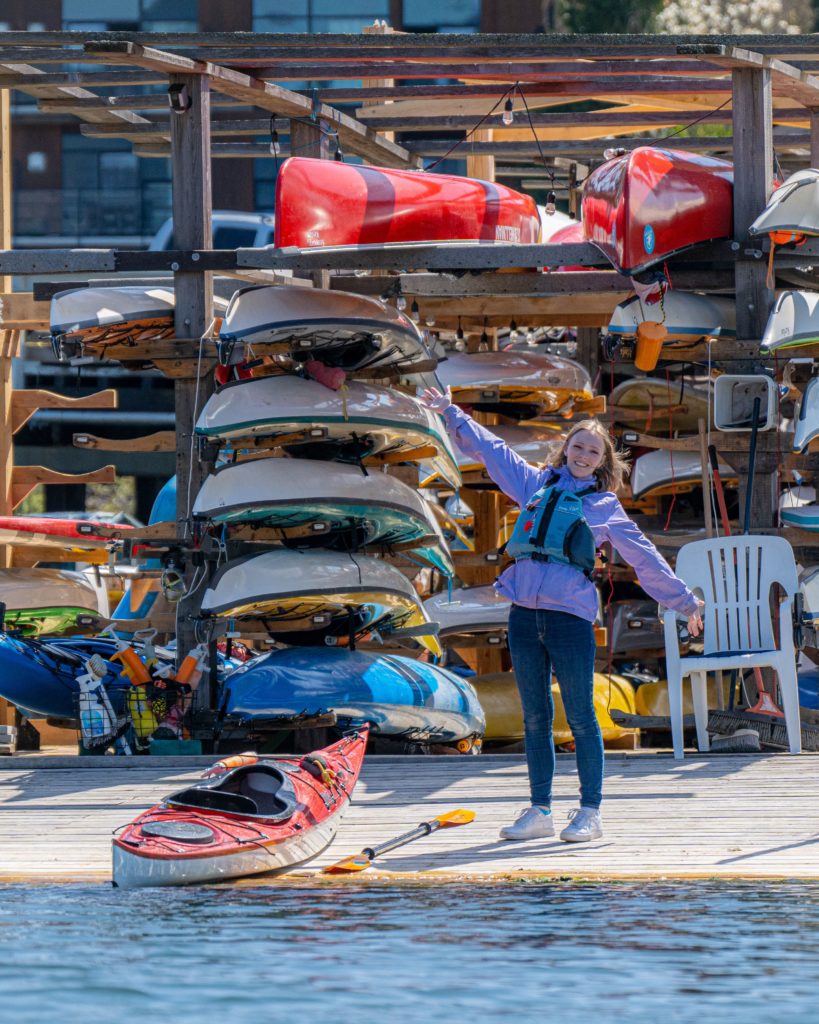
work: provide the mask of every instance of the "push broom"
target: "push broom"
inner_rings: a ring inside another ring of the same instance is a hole
[[[766,689],[760,667],[753,669],[758,693],[757,703],[745,710],[733,710],[733,681],[732,677],[730,708],[710,711],[708,719],[708,731],[727,737],[736,737],[738,731],[750,728],[759,735],[760,744],[785,749],[789,748],[783,713],[772,696]],[[754,399],[744,515],[743,534],[750,533],[750,520],[760,407],[760,398]],[[725,535],[732,536],[715,447],[711,444],[708,450],[712,468],[718,505]],[[802,749],[819,751],[819,726],[801,724]]]

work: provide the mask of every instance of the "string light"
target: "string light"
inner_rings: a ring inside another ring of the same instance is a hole
[[[399,311],[405,311],[407,303],[403,293],[399,293],[396,297],[396,306]]]
[[[459,316],[458,321],[458,325],[456,335],[457,340],[462,341],[464,340],[464,332],[462,328],[461,322],[461,318]]]
[[[410,307],[410,317],[414,322],[418,323],[420,319],[420,311],[418,303],[414,298]]]
[[[533,330],[530,326],[526,333],[525,339],[528,346],[537,346],[537,340]]]
[[[519,334],[517,325],[514,319],[510,322],[509,333],[509,339],[512,344],[516,343],[519,339]]]
[[[502,117],[502,123],[506,126],[512,125],[514,118],[513,104],[510,96],[505,102]]]
[[[275,157],[279,155],[280,151],[279,136],[277,130],[271,126],[270,135],[270,141],[269,148],[271,155]],[[272,117],[271,122],[272,124]]]
[[[485,352],[489,351],[489,338],[487,332],[487,317],[484,318],[483,329],[480,338],[478,349],[479,352]]]
[[[554,191],[550,190],[547,194],[547,197],[545,207],[545,213],[548,215],[553,215],[556,211],[556,196]]]

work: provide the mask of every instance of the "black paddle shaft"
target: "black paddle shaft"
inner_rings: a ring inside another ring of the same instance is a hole
[[[743,534],[749,534],[752,500],[757,440],[761,403],[760,397],[756,396],[753,401],[752,423],[749,456],[746,486],[745,506],[743,530]]]
[[[366,856],[368,860],[372,860],[378,855],[392,850],[416,839],[428,835],[440,827],[440,822],[436,821],[430,822],[425,822],[418,826],[413,830],[377,846],[372,848],[366,848],[361,851],[361,855]]]

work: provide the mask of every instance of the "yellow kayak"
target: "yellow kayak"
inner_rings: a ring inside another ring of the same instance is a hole
[[[637,713],[646,716],[669,716],[670,712],[667,680],[663,679],[656,682],[642,683],[636,690],[635,701]],[[709,673],[707,684],[708,705],[709,709],[719,708],[717,684],[715,678]],[[685,684],[683,691],[683,714],[693,714],[693,706],[690,685]],[[730,677],[729,673],[725,673],[723,680],[723,706],[727,705],[729,694]]]
[[[486,718],[485,742],[520,742],[524,736],[522,709],[513,671],[476,676],[470,680],[477,693]],[[594,700],[597,718],[602,730],[604,742],[614,742],[629,734],[639,734],[639,730],[622,728],[614,723],[609,714],[609,708],[635,714],[635,689],[627,679],[612,674],[610,685],[608,674],[594,673]],[[555,711],[553,730],[555,745],[562,745],[573,741],[566,717],[557,681],[551,685]]]

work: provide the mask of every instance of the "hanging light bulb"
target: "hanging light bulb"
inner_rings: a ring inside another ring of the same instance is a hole
[[[399,292],[399,293],[396,297],[396,306],[398,310],[403,311],[406,309],[406,299],[403,294]]]
[[[462,328],[460,316],[458,319],[458,326],[456,332],[456,336],[457,340],[462,341],[464,340],[464,332]]]
[[[553,215],[556,211],[556,196],[554,191],[550,190],[547,194],[547,197],[545,207],[545,213],[548,215]]]
[[[507,126],[510,126],[514,120],[514,113],[512,100],[510,96],[505,102],[502,117],[502,123]]]
[[[480,337],[478,349],[479,352],[485,352],[489,351],[489,338],[487,333],[485,329],[484,329]]]
[[[519,339],[519,334],[516,322],[514,319],[510,322],[509,335],[509,340],[512,344],[516,343]]]
[[[531,327],[526,331],[525,341],[528,346],[533,346],[537,345],[537,340],[534,332]]]
[[[622,147],[608,147],[603,150],[603,156],[605,160],[610,160],[625,154],[626,150]]]
[[[410,307],[410,317],[414,322],[418,323],[420,319],[420,313],[419,306],[416,299],[413,299],[412,303]]]
[[[278,156],[280,151],[278,131],[275,128],[271,130],[270,139],[269,150],[272,156]]]
[[[427,327],[431,327],[435,326],[436,321],[434,316],[426,315],[425,318],[425,323]]]

